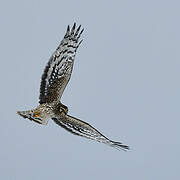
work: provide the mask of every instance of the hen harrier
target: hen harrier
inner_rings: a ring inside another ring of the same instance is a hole
[[[104,143],[118,149],[127,150],[129,149],[129,147],[119,142],[112,141],[103,135],[97,130],[87,123],[78,119],[68,115],[68,107],[62,104],[60,100],[64,90],[71,77],[76,52],[78,48],[82,41],[83,40],[79,40],[82,33],[84,29],[81,30],[81,24],[76,30],[76,25],[75,22],[71,30],[69,26],[67,28],[66,34],[58,47],[51,57],[45,68],[44,72],[42,76],[40,88],[40,94],[39,101],[40,105],[36,108],[31,110],[25,111],[18,111],[17,113],[23,117],[23,118],[27,118],[36,122],[40,124],[46,125],[50,118],[57,124],[70,132],[74,134]]]

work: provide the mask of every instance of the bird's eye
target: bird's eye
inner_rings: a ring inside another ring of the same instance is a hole
[[[34,113],[34,115],[32,115],[36,118],[40,117],[39,113]]]

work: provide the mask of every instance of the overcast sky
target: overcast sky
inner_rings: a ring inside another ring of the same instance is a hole
[[[7,180],[47,180],[51,179],[56,180],[63,179],[72,180],[76,179],[91,180],[110,179],[137,180],[180,180],[180,154],[180,80],[180,5],[179,1],[154,0],[148,1],[141,0],[107,1],[100,0],[96,1],[70,0],[66,1],[54,0],[48,1],[38,0],[25,1],[21,0],[11,1],[0,2],[0,60],[1,64],[0,79],[1,84],[0,103],[1,120],[0,133],[0,179]],[[68,24],[72,25],[75,21],[83,26],[85,30],[82,36],[84,40],[78,50],[72,77],[63,95],[62,102],[69,107],[69,114],[85,121],[91,124],[111,139],[122,142],[130,146],[131,150],[127,152],[119,151],[108,146],[75,136],[56,125],[51,119],[46,127],[22,118],[16,114],[16,110],[26,110],[36,107],[38,103],[40,80],[44,68],[49,58],[63,37]]]

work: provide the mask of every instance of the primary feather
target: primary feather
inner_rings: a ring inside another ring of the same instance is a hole
[[[123,143],[113,141],[109,139],[106,137],[96,129],[89,124],[83,121],[69,115],[65,115],[65,116],[53,118],[54,122],[68,131],[76,135],[80,136],[93,140],[106,144],[117,149],[128,150],[129,148],[128,146],[121,144]]]
[[[68,82],[71,76],[72,71],[75,57],[77,49],[82,41],[83,40],[79,41],[79,39],[83,31],[83,29],[80,31],[81,26],[78,27],[76,31],[75,27],[76,29],[76,25],[75,22],[71,30],[69,26],[68,27],[65,35],[63,39],[58,47],[51,57],[46,67],[42,76],[40,88],[40,98],[39,96],[40,101],[39,102],[40,104],[45,103],[49,103],[55,101],[59,101]]]

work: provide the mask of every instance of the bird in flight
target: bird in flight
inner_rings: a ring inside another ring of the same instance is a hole
[[[72,72],[76,52],[78,48],[82,41],[80,38],[82,33],[84,29],[81,29],[81,24],[77,29],[75,22],[73,26],[70,30],[70,26],[68,24],[67,30],[63,39],[60,44],[52,55],[47,64],[43,73],[41,80],[39,102],[40,105],[36,108],[31,110],[23,111],[17,111],[17,113],[24,118],[28,118],[28,119],[40,124],[45,125],[47,124],[49,119],[51,119],[57,124],[73,134],[104,143],[110,146],[118,149],[127,150],[130,148],[126,145],[122,144],[121,142],[117,142],[113,141],[106,137],[93,127],[89,124],[83,121],[69,115],[68,112],[68,107],[61,103],[61,98],[65,88],[69,82]]]

